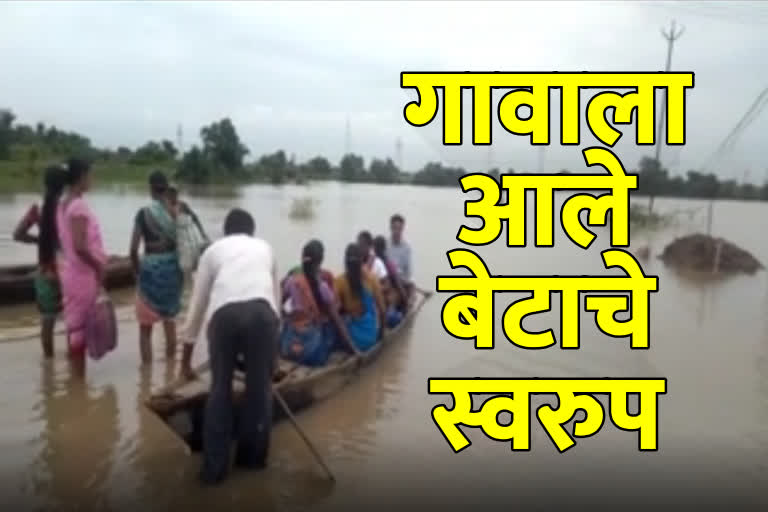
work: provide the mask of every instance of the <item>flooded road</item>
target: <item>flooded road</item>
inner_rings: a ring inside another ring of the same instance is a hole
[[[11,307],[0,310],[0,492],[7,503],[20,503],[18,509],[145,510],[190,509],[333,510],[429,504],[457,510],[488,503],[506,511],[515,506],[586,502],[615,504],[620,495],[625,508],[658,504],[755,505],[768,506],[768,282],[765,273],[713,282],[677,275],[653,258],[642,265],[645,273],[659,276],[659,292],[651,297],[651,349],[631,352],[628,340],[615,340],[598,332],[593,314],[581,313],[581,349],[525,351],[505,342],[499,317],[515,294],[505,294],[496,300],[496,349],[476,352],[471,342],[453,339],[440,325],[443,295],[432,296],[403,338],[340,394],[299,416],[299,421],[337,476],[336,485],[330,485],[288,422],[275,428],[269,469],[258,474],[236,473],[220,488],[200,488],[195,480],[199,462],[165,426],[142,406],[143,397],[172,378],[176,369],[164,361],[161,335],[155,334],[155,364],[140,370],[137,330],[132,320],[131,291],[115,293],[121,319],[119,349],[90,367],[84,383],[70,376],[61,335],[56,339],[56,359],[42,362],[34,306]],[[541,427],[533,421],[531,452],[511,452],[509,443],[492,443],[479,430],[464,429],[474,444],[456,456],[431,420],[431,409],[451,398],[427,395],[428,377],[667,377],[667,394],[659,399],[659,452],[638,453],[636,433],[619,431],[608,420],[596,436],[580,439],[568,453],[559,455]],[[406,217],[406,236],[413,247],[415,280],[424,288],[435,289],[435,275],[452,273],[444,252],[462,246],[455,238],[461,223],[476,224],[463,218],[463,195],[457,190],[330,184],[301,187],[247,187],[232,195],[186,198],[215,237],[228,208],[237,205],[254,212],[258,233],[272,242],[285,269],[298,262],[302,243],[315,236],[325,241],[327,267],[339,270],[344,247],[361,228],[386,234],[389,216],[397,211]],[[607,248],[608,230],[599,230],[595,244],[587,252],[572,244],[556,224],[554,248],[506,248],[502,240],[477,250],[494,274],[617,274],[603,269],[599,251]],[[715,209],[714,232],[749,250],[762,262],[768,262],[768,240],[761,231],[768,204],[721,202]],[[145,203],[142,193],[126,189],[93,192],[89,200],[101,218],[109,251],[126,253],[133,214]],[[705,229],[704,202],[657,200],[657,209],[694,212],[650,240],[655,255],[675,236]],[[36,196],[20,195],[2,198],[0,218],[9,229]],[[318,200],[316,217],[309,221],[291,221],[287,215],[293,198],[309,196]],[[0,241],[2,264],[33,262],[34,249]],[[560,300],[552,300],[552,311],[525,320],[530,330],[558,329]],[[634,234],[633,246],[648,244],[646,235]],[[197,360],[206,358],[198,347]]]

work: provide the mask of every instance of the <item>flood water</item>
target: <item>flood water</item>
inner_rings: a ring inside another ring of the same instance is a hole
[[[199,461],[142,403],[143,398],[174,376],[175,368],[164,361],[160,332],[155,335],[155,364],[149,369],[140,370],[136,327],[132,321],[131,290],[116,293],[121,321],[119,349],[100,362],[90,364],[84,383],[70,376],[62,336],[57,337],[57,353],[53,362],[42,362],[33,305],[0,309],[0,491],[6,502],[24,504],[17,509],[100,510],[238,509],[269,510],[370,508],[388,510],[396,506],[430,504],[459,509],[497,503],[499,509],[569,503],[616,504],[620,495],[624,508],[657,504],[753,505],[764,510],[768,502],[768,284],[764,273],[715,281],[679,276],[653,258],[643,263],[645,273],[659,276],[659,292],[651,297],[651,349],[632,352],[628,341],[609,338],[598,331],[592,314],[581,312],[581,349],[525,351],[505,342],[499,316],[514,293],[496,300],[496,349],[476,352],[471,342],[454,339],[442,329],[440,314],[446,295],[432,296],[405,335],[342,392],[297,417],[337,477],[330,485],[289,422],[275,427],[269,468],[259,473],[236,473],[219,488],[201,488],[196,480]],[[512,452],[509,443],[490,442],[479,430],[465,429],[473,445],[455,455],[430,418],[432,407],[452,399],[427,394],[428,377],[667,377],[667,395],[659,397],[659,452],[638,453],[637,433],[617,430],[608,419],[598,435],[581,439],[566,454],[559,454],[533,417],[531,452]],[[391,213],[400,212],[407,218],[406,235],[414,250],[415,279],[423,288],[434,289],[436,274],[451,274],[445,251],[463,246],[454,238],[464,219],[460,190],[313,183],[310,187],[246,187],[232,194],[185,197],[215,237],[228,208],[242,206],[254,213],[259,234],[272,242],[285,269],[297,262],[302,244],[313,236],[325,241],[327,266],[339,270],[344,247],[361,228],[385,234]],[[598,238],[588,252],[574,246],[556,224],[554,248],[507,248],[502,240],[478,250],[494,274],[617,274],[603,269],[599,251],[607,248],[608,230],[597,230]],[[763,232],[768,203],[717,202],[713,230],[768,262],[768,239]],[[88,200],[101,218],[108,248],[114,253],[126,253],[134,213],[146,202],[143,192],[126,188],[93,191]],[[674,236],[705,229],[705,202],[658,200],[659,210],[691,210],[679,223],[653,236],[652,249],[657,255]],[[0,217],[9,231],[35,195],[3,196]],[[35,250],[10,243],[5,236],[0,243],[1,264],[33,262]],[[288,219],[292,198],[310,196],[318,200],[316,216],[307,222]],[[525,320],[529,330],[559,329],[559,301],[555,295],[551,311]],[[648,244],[646,236],[635,233],[632,246]],[[196,359],[206,358],[199,346]]]

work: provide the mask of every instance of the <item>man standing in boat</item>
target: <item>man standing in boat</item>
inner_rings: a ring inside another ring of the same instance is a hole
[[[414,286],[412,280],[411,252],[411,247],[403,238],[403,233],[405,224],[405,220],[403,216],[396,213],[390,218],[390,230],[391,234],[388,249],[387,247],[388,258],[394,262],[398,269],[400,278],[409,296],[414,290]]]
[[[201,257],[191,299],[187,321],[182,331],[183,342],[182,373],[188,379],[195,379],[191,364],[194,344],[206,324],[211,376],[211,387],[206,406],[203,433],[203,465],[200,477],[204,483],[213,484],[223,481],[229,470],[230,448],[233,437],[234,411],[232,381],[237,359],[241,354],[245,359],[246,389],[239,416],[239,431],[236,464],[251,469],[263,468],[266,464],[272,419],[272,375],[276,360],[279,329],[280,289],[273,249],[267,242],[254,236],[255,224],[250,214],[240,209],[232,209],[224,221],[224,237],[207,248]]]

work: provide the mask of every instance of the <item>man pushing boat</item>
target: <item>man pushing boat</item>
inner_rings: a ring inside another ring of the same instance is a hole
[[[232,209],[224,221],[224,237],[207,248],[201,257],[191,299],[187,321],[182,331],[183,342],[182,373],[187,379],[194,379],[191,363],[195,341],[201,336],[204,324],[208,343],[211,377],[210,393],[206,405],[203,432],[203,464],[200,477],[204,483],[213,484],[223,481],[229,470],[230,449],[234,434],[234,411],[232,381],[237,359],[242,355],[245,361],[246,387],[238,425],[236,465],[256,470],[265,466],[272,422],[272,375],[277,356],[277,342],[279,333],[280,289],[273,249],[267,242],[254,236],[255,224],[250,214],[240,209]]]

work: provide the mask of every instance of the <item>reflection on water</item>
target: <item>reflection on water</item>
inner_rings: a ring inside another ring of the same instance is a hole
[[[682,500],[717,492],[717,484],[703,490],[700,482],[719,482],[723,474],[740,478],[743,485],[732,504],[768,483],[768,284],[765,273],[714,280],[672,272],[653,257],[642,266],[647,274],[659,276],[659,292],[651,298],[651,350],[631,351],[626,340],[607,339],[594,325],[594,314],[581,313],[581,350],[523,351],[506,342],[498,318],[515,294],[498,295],[495,350],[474,351],[471,343],[451,338],[440,325],[443,296],[433,296],[402,340],[386,350],[380,359],[340,394],[299,416],[299,421],[338,478],[330,485],[289,423],[275,428],[269,469],[259,473],[236,472],[220,487],[204,490],[195,482],[200,460],[141,404],[146,396],[172,378],[175,368],[157,357],[154,366],[140,370],[131,289],[114,293],[121,325],[118,351],[89,366],[85,382],[70,377],[62,335],[56,337],[56,360],[41,363],[36,310],[29,304],[0,310],[1,393],[0,398],[0,491],[4,497],[41,509],[65,509],[78,502],[84,510],[250,509],[269,510],[324,508],[332,511],[351,503],[394,507],[409,504],[408,493],[429,490],[445,506],[471,507],[480,493],[509,493],[519,505],[529,500],[543,508],[552,492],[541,492],[542,482],[572,482],[574,474],[595,483],[607,475],[633,482],[639,475],[675,483]],[[511,453],[508,445],[485,440],[479,432],[466,430],[474,445],[455,456],[435,428],[429,413],[441,400],[426,393],[428,377],[668,377],[668,394],[660,399],[660,452],[639,455],[635,435],[607,426],[593,438],[582,439],[565,457],[557,454],[538,425],[534,425],[531,453]],[[236,205],[254,212],[258,233],[273,242],[282,268],[297,264],[302,244],[315,236],[325,241],[327,266],[339,270],[344,247],[361,228],[385,234],[390,214],[400,212],[407,218],[406,233],[414,249],[415,278],[424,288],[433,288],[435,275],[451,272],[444,252],[461,246],[455,239],[460,224],[476,225],[463,217],[462,195],[458,190],[333,184],[306,186],[252,187],[215,191],[188,190],[183,194],[215,237],[228,209]],[[587,252],[576,247],[556,228],[554,249],[506,248],[502,242],[476,249],[495,274],[616,274],[603,268],[599,252],[606,248],[606,230]],[[118,187],[91,193],[90,203],[103,220],[106,243],[112,253],[126,253],[134,212],[146,202],[144,187]],[[747,219],[764,218],[768,204],[726,202],[718,205],[713,230],[754,253],[763,262],[768,261],[768,242]],[[292,223],[287,215],[292,199],[306,195],[319,201],[314,219]],[[0,264],[33,262],[34,249],[0,239]],[[0,206],[5,225],[12,225],[36,196],[11,194]],[[704,225],[705,216],[651,237],[656,254],[674,237]],[[560,301],[554,298],[551,311],[525,320],[530,329],[558,328]],[[700,202],[656,200],[659,211],[701,207]],[[205,359],[204,347],[198,347],[196,358]],[[153,344],[158,357],[164,344]]]
[[[42,361],[41,369],[40,401],[35,408],[39,415],[36,419],[44,424],[38,440],[39,455],[31,465],[32,486],[36,496],[45,497],[45,509],[68,509],[75,503],[101,509],[105,508],[110,497],[112,465],[116,459],[114,451],[119,438],[117,394],[114,387],[110,385],[95,390],[81,379],[76,378],[70,368],[52,361]]]

